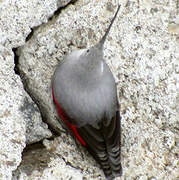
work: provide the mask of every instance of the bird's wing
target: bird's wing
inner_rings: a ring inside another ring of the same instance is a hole
[[[83,139],[86,142],[87,148],[89,151],[94,157],[101,165],[103,170],[104,170],[105,175],[108,177],[112,176],[112,173],[115,177],[121,175],[121,171],[120,154],[121,131],[120,124],[120,116],[119,111],[117,111],[115,116],[111,119],[109,123],[103,124],[105,123],[101,123],[101,125],[100,129],[97,129],[90,125],[86,125],[77,129],[77,130],[79,134]]]
[[[74,119],[70,119],[66,113],[60,106],[58,102],[55,98],[53,88],[52,89],[52,96],[58,112],[58,114],[61,119],[71,131],[80,142],[83,146],[87,147],[88,150],[101,165],[106,177],[110,177],[108,179],[114,175],[117,176],[121,175],[120,153],[120,137],[121,139],[120,116],[119,112],[118,110],[112,119],[105,119],[105,116],[99,123],[99,128],[96,128],[89,124],[85,124],[85,125],[78,127],[71,123],[74,122]]]

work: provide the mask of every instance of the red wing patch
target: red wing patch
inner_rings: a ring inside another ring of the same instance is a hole
[[[52,87],[52,94],[54,102],[56,106],[57,111],[59,116],[65,123],[68,127],[73,133],[83,146],[86,146],[86,144],[82,137],[80,136],[75,125],[71,124],[68,120],[69,119],[67,115],[63,109],[61,108],[59,104],[55,98],[54,91]]]

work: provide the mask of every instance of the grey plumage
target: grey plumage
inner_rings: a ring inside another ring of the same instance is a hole
[[[120,120],[119,107],[117,97],[117,92],[114,78],[109,68],[103,58],[103,45],[107,36],[120,8],[120,5],[108,29],[103,37],[98,44],[88,49],[84,49],[72,52],[72,53],[64,58],[64,61],[59,64],[52,78],[52,87],[54,92],[54,98],[58,103],[62,110],[64,110],[69,123],[76,126],[78,132],[85,142],[87,147],[90,152],[101,165],[107,178],[112,180],[114,176],[121,176],[120,151]]]

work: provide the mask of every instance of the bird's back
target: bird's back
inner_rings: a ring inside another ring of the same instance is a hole
[[[104,115],[107,119],[111,119],[115,113],[118,107],[117,100],[117,95],[115,82],[112,74],[109,68],[104,61],[101,61],[100,68],[97,68],[98,70],[94,72],[93,71],[87,75],[86,74],[87,72],[82,69],[77,71],[78,65],[78,59],[76,58],[67,57],[64,62],[61,63],[57,68],[53,77],[52,84],[54,91],[55,96],[57,100],[63,109],[67,112],[69,117],[74,120],[75,125],[82,125],[90,123],[99,122]],[[79,52],[79,54],[83,52]]]

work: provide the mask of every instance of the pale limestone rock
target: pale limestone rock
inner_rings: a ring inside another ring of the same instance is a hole
[[[115,76],[118,87],[119,97],[119,101],[121,105],[122,125],[122,157],[123,175],[121,179],[137,179],[141,180],[148,179],[176,179],[179,177],[177,168],[178,160],[178,141],[179,93],[179,42],[176,35],[168,32],[168,26],[170,22],[175,21],[177,15],[176,2],[167,0],[153,1],[132,1],[126,1],[126,6],[122,8],[105,44],[104,52],[106,60]],[[48,122],[53,126],[57,125],[57,115],[52,104],[50,84],[52,75],[58,62],[62,60],[65,55],[76,49],[92,46],[99,41],[108,25],[114,13],[117,6],[117,1],[111,1],[112,5],[109,5],[107,0],[97,1],[80,1],[62,10],[60,14],[47,23],[39,27],[34,33],[33,37],[19,50],[20,62],[19,67],[29,90],[39,102],[40,107]],[[92,169],[94,166],[90,157],[86,156],[85,163],[77,158],[79,155],[72,150],[78,149],[68,136],[62,133],[61,138],[61,142],[57,143],[54,139],[54,154],[60,156],[53,162],[52,160],[51,172],[55,171],[59,168],[56,162],[60,162],[62,157],[72,166],[78,169],[80,167]],[[92,177],[100,172],[98,168],[89,174],[88,179],[96,179]],[[42,179],[47,176],[50,176],[48,169],[45,176],[45,172],[39,175]],[[45,144],[49,150],[49,145],[46,141]],[[58,179],[58,174],[53,178]],[[110,7],[114,7],[112,12]],[[85,176],[82,172],[80,176]],[[76,177],[72,174],[72,179]],[[33,173],[38,172],[34,170]]]
[[[53,0],[49,1],[39,1],[35,0],[31,1],[21,0],[16,1],[6,0],[1,0],[0,3],[0,180],[10,180],[12,177],[12,171],[14,171],[21,162],[21,154],[26,144],[36,142],[52,135],[48,129],[46,124],[42,122],[41,116],[39,110],[35,104],[29,96],[24,89],[23,85],[20,78],[14,71],[14,55],[12,49],[20,46],[25,43],[25,39],[30,32],[32,28],[46,22],[48,18],[52,15],[57,8],[66,5],[70,0],[57,1]]]

